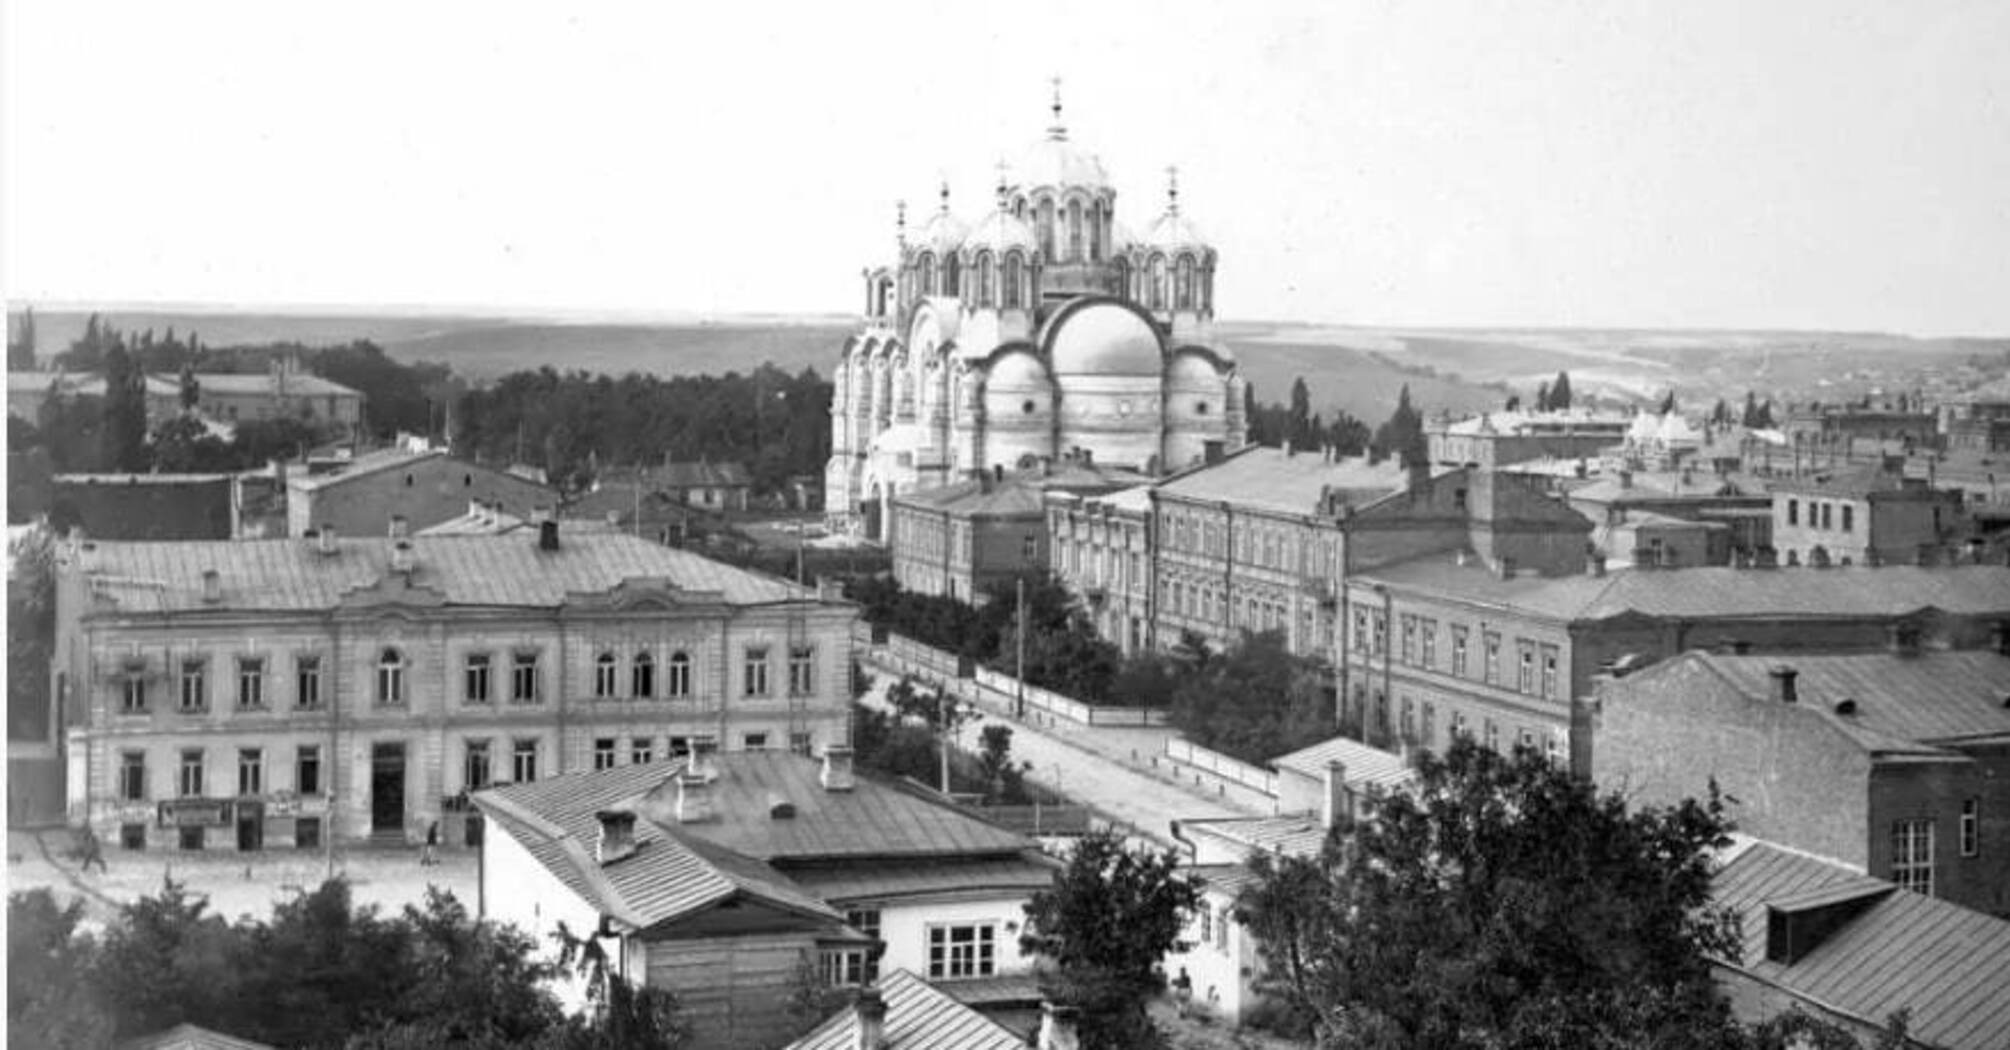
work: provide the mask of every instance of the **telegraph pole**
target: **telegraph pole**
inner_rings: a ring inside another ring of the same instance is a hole
[[[1025,589],[1025,577],[1021,574],[1016,582],[1017,615],[1015,680],[1016,684],[1015,717],[1023,722],[1025,716],[1025,680],[1026,620]]]

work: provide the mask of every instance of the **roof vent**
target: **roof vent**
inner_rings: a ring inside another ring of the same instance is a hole
[[[212,604],[219,603],[222,599],[220,573],[213,568],[203,570],[202,575],[203,601]]]
[[[408,574],[412,572],[414,568],[413,546],[411,540],[402,538],[395,541],[392,548],[390,563],[393,571]]]
[[[853,790],[855,784],[853,764],[854,758],[853,750],[850,746],[833,744],[825,746],[820,781],[826,791],[841,792]]]
[[[793,819],[796,815],[796,808],[793,803],[786,798],[778,794],[770,794],[767,799],[768,810],[770,819],[776,820]]]
[[[1772,682],[1772,699],[1778,702],[1788,704],[1796,703],[1798,699],[1797,681],[1798,671],[1790,665],[1776,665],[1769,672]]]
[[[1834,712],[1839,715],[1846,716],[1855,716],[1858,712],[1858,706],[1856,701],[1850,698],[1846,698],[1834,704]]]
[[[332,555],[337,553],[337,532],[333,526],[324,523],[317,532],[317,549],[321,555]]]
[[[559,522],[554,518],[547,517],[539,522],[539,547],[540,551],[553,552],[558,551],[560,546],[559,535]]]
[[[638,850],[635,835],[636,815],[632,811],[620,810],[606,810],[595,813],[599,823],[599,836],[596,849],[598,863],[604,866],[632,855]]]

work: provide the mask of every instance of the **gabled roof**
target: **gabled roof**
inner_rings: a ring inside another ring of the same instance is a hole
[[[660,470],[652,472],[651,479],[658,486],[668,488],[706,487],[746,487],[752,484],[751,476],[746,468],[738,462],[713,462],[700,460],[696,462],[667,463]]]
[[[882,974],[878,985],[886,1007],[883,1050],[1025,1050],[1026,1042],[1014,1033],[903,969]],[[859,1040],[857,1011],[849,1006],[800,1039],[788,1044],[786,1050],[855,1050]]]
[[[1179,821],[1180,827],[1188,831],[1214,835],[1252,851],[1306,857],[1317,855],[1324,845],[1328,830],[1316,815],[1300,813],[1254,817],[1198,818]]]
[[[1023,856],[975,859],[905,860],[802,867],[788,864],[789,879],[826,902],[841,903],[858,900],[887,900],[980,892],[988,894],[1003,891],[1029,894],[1051,887],[1058,864],[1030,850]]]
[[[1323,499],[1336,495],[1351,503],[1365,503],[1406,487],[1410,477],[1396,457],[1372,464],[1366,458],[1327,460],[1317,449],[1287,454],[1281,449],[1253,446],[1221,460],[1172,477],[1157,486],[1163,496],[1198,502],[1222,502],[1284,514],[1310,515],[1321,512]]]
[[[1728,963],[1811,1003],[1878,1025],[1899,1009],[1910,1009],[1909,1036],[1922,1043],[1951,1050],[2000,1050],[2010,1026],[2010,923],[1936,898],[1897,889],[1871,901],[1872,892],[1892,884],[1860,874],[1835,863],[1765,843],[1745,840],[1713,877],[1712,900],[1734,912],[1743,933],[1741,955]],[[1768,907],[1803,907],[1823,893],[1853,898],[1862,893],[1866,905],[1790,964],[1767,960]]]
[[[895,503],[942,511],[957,517],[1044,517],[1046,494],[1064,492],[1095,494],[1137,487],[1143,476],[1132,470],[1075,461],[1055,462],[1051,471],[1029,470],[1014,472],[996,480],[972,479],[896,495]]]
[[[541,551],[533,534],[412,536],[412,588],[437,593],[446,605],[553,608],[580,594],[608,594],[626,583],[660,583],[701,603],[718,600],[734,605],[818,600],[815,591],[607,529],[562,529],[559,550]],[[369,589],[390,575],[391,543],[383,539],[341,539],[334,554],[322,554],[312,539],[155,542],[99,542],[79,555],[83,569],[100,591],[126,609],[141,611],[254,610],[319,611],[336,607],[352,592]],[[203,573],[210,569],[219,573],[223,599],[216,604],[203,600]]]
[[[1279,769],[1286,769],[1323,782],[1329,762],[1343,762],[1346,784],[1358,790],[1373,788],[1391,792],[1416,780],[1416,771],[1398,754],[1376,748],[1342,736],[1330,739],[1274,759],[1271,764]]]
[[[1854,738],[1876,750],[1889,749],[1889,742],[1943,744],[1965,740],[2010,738],[2010,657],[1987,651],[1926,651],[1912,657],[1883,652],[1819,655],[1763,656],[1690,653],[1641,673],[1642,681],[1651,681],[1681,661],[1694,661],[1714,671],[1753,702],[1772,703],[1772,669],[1788,665],[1796,672],[1797,705],[1819,713]],[[1849,700],[1855,713],[1840,713],[1836,705]]]
[[[184,1023],[159,1033],[131,1038],[118,1044],[118,1050],[274,1050],[272,1046],[230,1036],[192,1024]]]
[[[293,475],[288,478],[289,488],[310,492],[352,481],[378,472],[415,464],[426,460],[445,457],[446,453],[438,449],[419,451],[396,447],[390,447],[366,452],[343,462],[338,470],[316,475]]]
[[[1363,571],[1356,579],[1365,586],[1380,583],[1416,593],[1502,606],[1557,620],[1600,620],[1628,614],[1718,620],[1736,619],[1897,618],[1931,608],[1962,616],[2010,616],[2010,566],[1743,569],[1717,566],[1662,570],[1614,571],[1603,577],[1580,575],[1502,579],[1476,562],[1460,567],[1451,554],[1436,554]]]
[[[196,373],[194,378],[201,391],[238,396],[282,394],[282,387],[270,371],[246,373]],[[283,390],[284,396],[301,396],[361,398],[359,391],[311,373],[290,370],[284,377]],[[160,376],[161,381],[179,385],[178,376]]]

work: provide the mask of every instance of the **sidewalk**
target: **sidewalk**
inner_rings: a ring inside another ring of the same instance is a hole
[[[1049,725],[1013,720],[1008,706],[991,700],[978,690],[978,704],[985,717],[961,728],[956,745],[975,754],[981,730],[990,723],[1013,727],[1012,754],[1016,760],[1030,762],[1029,778],[1074,800],[1090,806],[1163,845],[1173,845],[1169,823],[1174,820],[1255,815],[1254,811],[1181,783],[1167,774],[1152,772],[1150,757],[1160,753],[1171,729],[1135,727],[1088,727],[1062,721]],[[899,677],[898,673],[867,659],[877,680],[862,700],[884,710],[884,691]]]

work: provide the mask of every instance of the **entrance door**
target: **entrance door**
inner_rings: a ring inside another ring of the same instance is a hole
[[[262,804],[240,802],[236,808],[237,848],[241,851],[257,851],[263,849],[263,821]]]
[[[405,827],[405,751],[403,743],[379,743],[372,746],[371,805],[372,827],[374,832],[402,832]]]

